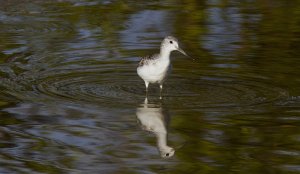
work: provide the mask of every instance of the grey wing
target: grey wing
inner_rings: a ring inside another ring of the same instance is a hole
[[[157,57],[155,53],[154,55],[148,56],[150,55],[141,58],[141,59],[138,66],[139,67],[146,65],[148,65],[151,61],[152,60],[156,59]]]
[[[145,65],[146,63],[147,65],[147,57],[142,57],[138,65],[138,67],[141,67]]]

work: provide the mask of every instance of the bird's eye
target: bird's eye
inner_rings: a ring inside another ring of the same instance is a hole
[[[173,41],[169,41],[171,45],[172,43],[173,45]]]
[[[169,153],[167,153],[166,155],[168,158],[169,154]],[[171,44],[171,41],[170,42]]]

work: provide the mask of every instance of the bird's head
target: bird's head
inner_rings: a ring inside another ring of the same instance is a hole
[[[161,44],[161,49],[163,49],[167,50],[171,52],[171,51],[175,51],[176,50],[180,52],[186,56],[188,56],[179,46],[178,40],[174,37],[172,36],[168,36],[166,37],[165,37]]]
[[[175,152],[176,151],[172,148],[168,146],[167,146],[163,148],[160,148],[159,151],[162,158],[169,158],[173,156]]]

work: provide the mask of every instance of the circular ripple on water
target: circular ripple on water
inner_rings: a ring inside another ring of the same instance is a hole
[[[241,79],[222,77],[216,77],[209,79],[185,79],[181,77],[172,77],[166,84],[163,92],[165,100],[171,101],[174,106],[190,107],[195,108],[226,107],[236,107],[249,106],[267,103],[279,100],[287,96],[287,92],[282,89],[254,79]],[[105,103],[134,104],[140,101],[144,94],[144,83],[138,78],[134,72],[130,71],[118,72],[91,71],[82,73],[69,72],[64,74],[57,73],[54,75],[48,76],[39,80],[36,88],[39,92],[57,99],[65,99],[75,101],[85,101],[104,104]],[[159,89],[158,85],[150,85],[150,97],[159,98]]]
[[[143,89],[136,85],[138,78],[134,77],[127,73],[117,73],[98,71],[92,71],[88,72],[71,72],[64,74],[60,74],[58,73],[54,75],[48,76],[39,80],[35,88],[38,92],[53,98],[75,101],[83,101],[97,103],[125,103],[129,104],[136,103],[139,94],[143,93]]]
[[[284,99],[288,96],[287,91],[281,88],[272,85],[260,80],[251,78],[236,78],[222,77],[212,77],[192,80],[184,79],[177,76],[176,81],[171,81],[168,86],[167,94],[166,96],[172,100],[174,104],[180,103],[181,106],[196,108],[227,107],[236,107],[251,106],[269,103]]]

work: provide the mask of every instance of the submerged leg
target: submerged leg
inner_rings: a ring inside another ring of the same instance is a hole
[[[145,107],[148,103],[148,99],[146,95],[144,102]]]
[[[145,81],[146,91],[146,98],[148,95],[148,90],[149,82]]]
[[[162,94],[163,84],[160,84],[160,99],[162,99]]]

